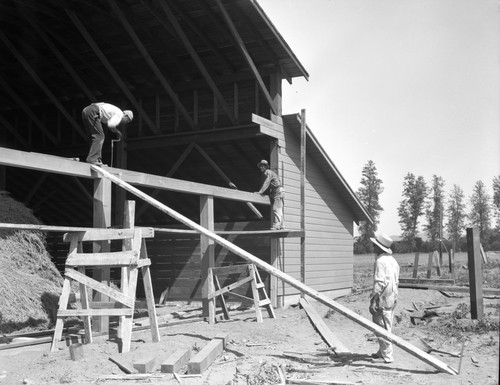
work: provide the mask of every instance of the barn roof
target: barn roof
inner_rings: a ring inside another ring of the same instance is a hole
[[[335,188],[335,190],[341,197],[352,211],[356,218],[356,222],[363,221],[367,221],[373,224],[373,219],[347,182],[314,135],[312,131],[306,124],[306,152],[308,157],[314,160],[325,173],[325,174]],[[301,126],[301,122],[300,115],[297,114],[283,115],[283,121],[286,128],[291,129],[300,134]]]
[[[216,82],[225,77],[235,77],[247,74],[251,69],[241,48],[243,44],[260,74],[279,67],[285,79],[290,81],[296,77],[308,77],[307,72],[255,0],[178,0],[172,1],[138,0],[110,0],[106,1],[78,0],[0,0],[0,100],[0,112],[17,108],[22,105],[26,107],[68,102],[77,99],[100,101],[103,96],[115,95],[129,98],[153,94],[156,90],[170,88],[176,90],[196,82]],[[231,24],[235,26],[238,36],[232,35]]]

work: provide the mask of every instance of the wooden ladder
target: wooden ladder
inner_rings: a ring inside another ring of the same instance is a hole
[[[275,318],[275,313],[260,276],[257,269],[254,264],[245,264],[243,265],[237,265],[209,268],[209,274],[210,292],[208,295],[208,300],[213,302],[213,307],[215,310],[215,303],[218,298],[226,320],[229,319],[229,312],[228,312],[224,295],[232,295],[237,297],[241,297],[247,300],[253,300],[256,313],[257,322],[263,322],[261,307],[265,307],[270,318]],[[221,287],[218,276],[226,275],[235,274],[245,275],[241,279],[226,286]],[[233,292],[233,290],[247,283],[251,285],[253,299],[244,296]],[[209,315],[209,323],[215,323],[215,312]]]
[[[55,351],[62,336],[64,317],[82,317],[85,331],[85,343],[92,343],[91,317],[119,316],[119,325],[118,336],[122,342],[121,352],[129,352],[130,348],[138,273],[140,268],[142,274],[153,341],[159,343],[160,337],[158,326],[150,271],[149,267],[151,263],[146,251],[145,237],[151,237],[152,229],[130,228],[132,229],[98,229],[64,234],[64,240],[70,243],[69,252],[65,267],[65,276],[58,311],[51,351]],[[121,268],[121,290],[115,289],[86,275],[87,267],[97,268],[110,267]],[[115,252],[83,253],[83,242],[111,241],[112,240],[122,240],[122,251]],[[80,301],[77,305],[79,309],[68,309],[68,305],[71,288],[71,280],[79,284]],[[115,302],[91,302],[88,293],[87,288],[97,291]]]

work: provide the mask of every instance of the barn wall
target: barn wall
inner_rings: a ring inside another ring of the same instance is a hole
[[[325,171],[316,164],[310,155],[306,161],[306,215],[305,222],[306,238],[305,255],[306,261],[305,278],[305,284],[316,290],[333,296],[345,293],[352,288],[353,278],[353,214],[340,198],[325,175]],[[298,135],[285,127],[284,137],[280,141],[280,165],[285,191],[285,228],[300,229],[300,139]],[[283,243],[284,259],[281,263],[285,272],[295,278],[300,279],[300,239],[285,239]],[[290,286],[284,286],[284,296],[291,296],[299,292]]]

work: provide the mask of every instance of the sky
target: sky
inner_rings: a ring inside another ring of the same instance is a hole
[[[379,231],[392,235],[402,234],[397,209],[402,199],[403,179],[409,173],[424,177],[429,186],[433,175],[441,176],[445,182],[445,192],[447,197],[455,184],[462,188],[468,202],[476,182],[482,179],[492,197],[492,178],[500,174],[500,7],[496,0],[257,0],[309,74],[309,81],[302,78],[293,79],[293,84],[283,81],[283,114],[299,113],[305,108],[307,124],[353,190],[358,191],[363,168],[370,159],[374,162],[384,189],[379,199],[384,210],[380,217]]]

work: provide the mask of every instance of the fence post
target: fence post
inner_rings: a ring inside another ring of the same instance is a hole
[[[480,250],[480,236],[478,228],[467,228],[467,243],[468,257],[469,279],[470,292],[471,310],[471,319],[483,319],[483,310],[482,273],[482,260]]]

